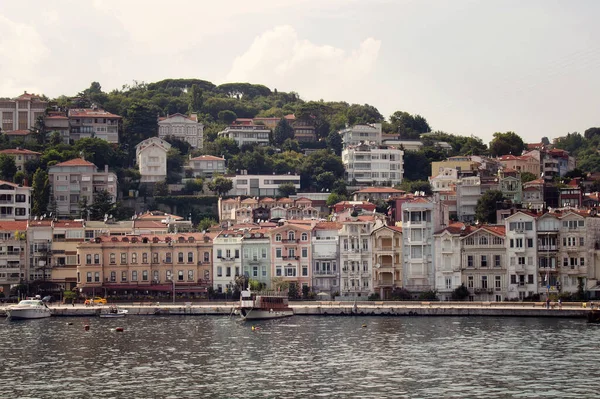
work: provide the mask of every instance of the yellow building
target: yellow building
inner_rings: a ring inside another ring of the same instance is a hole
[[[212,243],[215,233],[187,233],[181,234],[114,236],[97,237],[78,246],[79,263],[77,269],[78,286],[84,293],[89,294],[93,291],[107,295],[148,296],[146,295],[171,296],[174,289],[178,296],[187,297],[205,295],[208,287],[212,285]]]
[[[379,294],[381,299],[389,299],[394,288],[401,288],[403,285],[402,281],[403,277],[402,252],[402,228],[395,226],[384,226],[375,230],[371,233],[371,237],[373,250],[373,262],[374,268],[373,281],[372,285],[375,293]]]

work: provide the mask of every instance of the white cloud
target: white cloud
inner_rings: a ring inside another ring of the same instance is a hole
[[[44,84],[40,79],[40,68],[43,68],[42,62],[51,53],[45,45],[40,35],[34,27],[26,24],[14,22],[0,14],[0,47],[4,56],[3,60],[0,64],[0,92],[4,96],[8,96],[21,94],[25,90],[32,92],[41,92],[40,87]]]
[[[368,38],[361,42],[356,49],[349,51],[328,45],[319,45],[300,38],[293,27],[287,25],[276,27],[256,37],[246,52],[235,58],[231,69],[225,79],[230,82],[236,81],[261,83],[273,88],[284,90],[292,90],[300,87],[303,98],[341,98],[353,89],[353,85],[361,84],[373,72],[382,42],[373,38]]]

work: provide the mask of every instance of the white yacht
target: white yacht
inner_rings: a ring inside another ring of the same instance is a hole
[[[16,305],[8,307],[6,311],[8,317],[12,319],[36,319],[50,317],[51,315],[51,311],[42,300],[36,299],[27,299],[21,301]]]

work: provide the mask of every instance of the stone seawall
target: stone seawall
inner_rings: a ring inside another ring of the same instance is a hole
[[[547,310],[544,303],[510,303],[502,302],[498,303],[450,302],[304,302],[290,303],[296,315],[307,316],[350,316],[354,315],[365,316],[476,316],[499,317],[547,317],[570,318],[585,318],[590,311],[589,307],[584,307],[581,303],[575,304],[564,304],[560,309],[557,305]],[[228,316],[233,314],[236,303],[188,303],[166,304],[159,303],[119,304],[119,308],[128,310],[128,315],[142,316],[187,315],[221,315]],[[96,316],[102,312],[106,312],[107,306],[88,306],[78,305],[74,306],[58,305],[50,306],[54,316],[71,317],[89,317]],[[4,305],[0,310],[0,316],[6,316]]]

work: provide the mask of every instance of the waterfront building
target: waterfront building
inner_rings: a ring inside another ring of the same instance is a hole
[[[240,174],[242,175],[225,176],[233,181],[233,188],[229,191],[227,195],[232,196],[251,196],[255,197],[266,196],[279,196],[279,187],[281,184],[290,183],[294,184],[295,188],[299,191],[300,187],[300,176],[287,174],[283,175],[256,175]]]
[[[270,230],[271,260],[271,275],[278,281],[287,282],[296,286],[300,295],[302,292],[302,287],[309,287],[312,283],[312,250],[311,246],[312,232],[312,226],[308,224],[290,223],[292,222],[281,225]]]
[[[50,187],[50,194],[56,202],[56,207],[58,215],[72,216],[77,216],[81,215],[80,201],[86,200],[89,205],[93,204],[95,194],[106,190],[111,196],[114,203],[116,201],[117,191],[117,175],[108,171],[108,165],[105,165],[104,171],[98,171],[96,165],[81,158],[74,159],[51,166],[48,171]]]
[[[0,220],[0,292],[3,292],[5,296],[9,296],[11,286],[19,284],[26,280],[27,266],[27,243],[26,239],[27,231],[27,221],[12,221]]]
[[[213,241],[213,288],[219,293],[231,292],[236,284],[236,277],[241,276],[242,264],[241,251],[242,253],[242,241],[244,234],[242,231],[234,229],[220,231]]]
[[[180,113],[177,113],[158,118],[158,137],[163,140],[168,137],[171,137],[189,143],[192,148],[203,149],[203,133],[204,125],[198,121],[197,114],[192,113],[189,117]]]
[[[556,287],[558,282],[562,292],[576,293],[580,279],[585,288],[590,262],[590,253],[593,253],[594,245],[587,242],[588,238],[586,220],[588,213],[574,210],[566,210],[559,215],[559,233],[560,237],[558,253],[558,261],[560,265],[560,273],[557,281],[554,279],[555,273],[548,273],[543,279],[540,275],[540,284],[545,285],[548,292],[553,286]]]
[[[243,255],[242,262],[242,274],[252,280],[257,281],[263,284],[265,288],[271,288],[271,263],[270,238],[268,233],[269,229],[253,228],[244,230],[242,242],[242,251]]]
[[[5,154],[13,158],[18,171],[25,171],[25,162],[32,160],[39,160],[41,156],[41,153],[25,149],[17,148],[13,149],[9,149],[1,150],[0,154]]]
[[[357,145],[348,145],[342,152],[342,159],[346,172],[346,181],[351,185],[367,186],[376,185],[385,185],[389,186],[401,184],[403,177],[403,151],[392,147],[383,147],[379,145],[374,145],[362,143]]]
[[[76,141],[83,138],[90,138],[95,137],[114,144],[119,144],[119,125],[121,117],[96,107],[91,108],[79,109],[69,109],[68,116],[70,127],[70,140]]]
[[[434,289],[435,266],[432,247],[433,243],[433,236],[436,226],[434,204],[429,200],[423,197],[415,197],[414,199],[401,203],[402,217],[402,223],[401,221],[403,244],[402,249],[403,263],[404,267],[403,274],[403,286],[408,290],[415,293],[428,291]]]
[[[25,93],[11,100],[8,99],[0,100],[0,111],[1,131],[6,134],[14,132],[23,132],[25,136],[29,134],[29,130],[35,127],[36,122],[40,117],[44,117],[45,111],[48,106],[48,102],[43,100],[41,96],[34,94]]]
[[[32,188],[5,181],[0,180],[0,220],[28,220],[31,216],[31,202]]]
[[[186,171],[189,170],[193,177],[200,177],[206,179],[212,179],[216,175],[221,175],[226,173],[225,159],[222,157],[218,157],[210,155],[201,155],[190,159],[186,167]]]
[[[312,234],[312,264],[313,274],[312,288],[314,293],[325,293],[329,295],[329,299],[333,299],[336,293],[340,293],[339,246],[339,231],[342,227],[341,223],[333,222],[319,222],[314,226]]]
[[[53,220],[45,219],[47,220],[29,220],[27,226],[27,261],[26,266],[25,281],[29,283],[44,281],[50,281],[52,276],[52,258]]]
[[[372,284],[374,292],[377,293],[382,300],[390,299],[394,289],[403,287],[403,280],[402,273],[403,269],[402,262],[402,228],[397,226],[382,226],[372,231],[371,235],[371,239],[373,258],[373,282]]]
[[[536,221],[537,215],[527,211],[521,210],[505,218],[506,240],[505,238],[506,256],[509,261],[507,267],[507,271],[509,278],[507,299],[517,299],[522,300],[535,294],[538,293],[538,280],[539,280],[537,268],[538,260],[538,252],[535,243],[537,238]]]
[[[506,298],[508,287],[508,282],[505,241],[505,226],[495,225],[484,225],[477,227],[467,227],[459,239],[460,240],[461,282],[469,289],[470,300],[481,301],[492,301],[501,302]],[[444,278],[442,284],[448,283]]]
[[[346,210],[345,215],[341,215],[336,219],[344,225],[339,231],[340,257],[341,270],[340,279],[340,295],[346,299],[350,299],[360,297],[363,299],[373,293],[373,249],[371,239],[371,234],[375,225],[375,217],[363,215],[353,216],[349,215],[350,210]]]
[[[211,283],[212,233],[185,233],[164,235],[101,236],[79,244],[77,252],[80,261],[77,268],[77,286],[87,293],[97,292],[138,295],[146,295],[160,293],[172,295],[173,290],[178,295],[205,295]]]
[[[75,289],[77,285],[77,269],[78,263],[77,252],[77,248],[79,244],[85,241],[85,226],[83,220],[58,220],[51,223],[52,235],[52,242],[50,264],[51,277],[50,281],[54,284],[54,289],[67,290]]]
[[[358,145],[362,143],[379,145],[382,144],[382,123],[374,123],[372,124],[354,125],[346,128],[339,131],[340,136],[341,135],[344,148]]]
[[[300,220],[305,219],[309,220],[318,218],[320,214],[319,210],[312,206],[313,201],[306,198],[298,198],[294,199],[283,197],[276,200],[270,197],[252,197],[241,200],[241,197],[223,199],[219,198],[218,204],[219,212],[219,220],[223,223],[231,225],[243,223],[255,223],[264,222],[268,220],[277,220],[281,219],[290,220]]]
[[[167,154],[172,145],[167,142],[157,137],[151,137],[141,142],[136,145],[136,164],[138,165],[141,177],[139,182],[146,183],[153,183],[163,181],[167,178]]]

